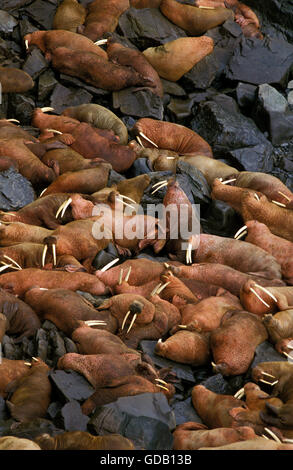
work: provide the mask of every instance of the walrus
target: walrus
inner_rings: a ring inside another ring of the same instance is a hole
[[[16,450],[22,450],[20,451],[27,450],[31,451],[34,450],[41,450],[41,447],[35,442],[29,439],[20,438],[12,436],[5,436],[0,438],[0,450],[9,450],[7,451]]]
[[[96,41],[108,32],[114,32],[117,26],[120,17],[129,7],[129,0],[94,0],[87,6],[87,15],[84,23],[84,27],[79,27],[78,32],[84,35],[93,41]]]
[[[99,158],[93,159],[86,159],[76,151],[69,147],[63,149],[56,149],[47,151],[41,159],[44,164],[49,165],[53,161],[57,161],[59,169],[59,175],[69,172],[78,171],[88,169],[99,166],[99,164],[104,160]]]
[[[78,120],[82,122],[86,122],[97,128],[101,129],[105,129],[112,130],[120,138],[119,142],[124,145],[126,145],[128,141],[128,132],[127,128],[121,119],[118,118],[113,112],[106,108],[100,105],[92,103],[88,103],[77,106],[67,107],[62,113],[63,116],[68,116]]]
[[[22,422],[28,422],[35,418],[42,418],[46,415],[47,409],[50,403],[51,393],[51,384],[48,377],[49,366],[39,359],[34,358],[32,362],[29,372],[24,376],[13,382],[8,385],[8,391],[13,395],[5,402],[8,408],[12,417],[16,420]]]
[[[278,312],[274,315],[270,314],[265,315],[262,320],[269,334],[270,340],[274,343],[279,343],[282,339],[291,338],[293,335],[293,309],[289,309]]]
[[[278,311],[287,310],[293,308],[293,286],[281,286],[273,287],[269,286],[264,289],[250,279],[242,287],[240,293],[240,301],[245,309],[261,317],[265,314],[274,313]]]
[[[261,437],[257,437],[254,439],[250,439],[240,442],[236,442],[224,445],[217,447],[202,447],[197,450],[214,450],[216,451],[221,450],[225,451],[229,450],[233,451],[250,450],[248,451],[255,450],[259,451],[264,450],[286,451],[293,450],[293,444],[287,444],[274,441],[270,439],[266,439]]]
[[[0,314],[0,345],[1,343],[3,338],[7,331],[9,327],[9,321],[6,316],[1,313]]]
[[[208,30],[220,25],[230,18],[234,19],[234,15],[232,11],[228,9],[220,7],[212,9],[204,9],[193,6],[180,3],[174,0],[162,0],[160,4],[160,9],[163,15],[168,18],[172,22],[193,36],[204,34]]]
[[[125,199],[130,198],[138,204],[140,203],[142,198],[144,194],[145,189],[150,185],[151,179],[147,174],[143,174],[136,177],[127,179],[120,181],[117,185],[117,191],[122,195],[127,197]]]
[[[152,8],[158,8],[161,2],[161,0],[130,0],[130,6],[137,9]]]
[[[214,43],[213,39],[206,36],[196,37],[181,38],[168,42],[156,47],[149,48],[143,51],[143,54],[159,75],[161,77],[168,80],[176,82],[196,64],[213,51]]]
[[[6,399],[7,395],[6,389],[9,384],[16,379],[21,377],[25,375],[29,372],[30,368],[30,363],[23,360],[13,360],[2,358],[0,365],[0,396]]]
[[[76,33],[78,26],[83,25],[86,17],[86,11],[85,7],[78,2],[78,0],[63,0],[61,4],[57,8],[53,21],[53,25],[52,29],[57,30],[66,30],[71,32]]]
[[[42,260],[43,244],[39,243],[34,243],[26,242],[24,243],[19,243],[15,245],[11,245],[7,247],[0,247],[0,261],[1,265],[7,265],[6,272],[16,269],[37,268],[42,268]],[[48,254],[48,258],[47,261],[51,260],[51,254]]]
[[[30,90],[34,87],[34,82],[30,75],[22,70],[17,68],[11,67],[0,67],[0,81],[2,88],[2,93],[23,93]]]
[[[113,434],[102,436],[94,436],[88,432],[78,431],[68,431],[53,437],[48,434],[42,434],[35,438],[35,443],[43,450],[103,450],[107,451],[112,450],[134,450],[135,448],[131,440],[128,439],[119,434]],[[1,446],[1,439],[0,444]]]
[[[107,52],[109,60],[115,64],[123,66],[127,66],[131,67],[144,77],[149,79],[152,84],[151,91],[157,95],[163,98],[163,87],[159,76],[156,70],[143,54],[139,51],[124,46],[118,42],[113,38],[109,38],[107,41]]]

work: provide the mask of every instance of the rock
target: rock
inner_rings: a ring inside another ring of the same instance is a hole
[[[6,407],[5,401],[3,397],[1,395],[0,397],[0,423],[3,420],[7,420],[8,418],[8,409]]]
[[[8,435],[7,433],[10,431],[10,427],[14,424],[15,424],[15,421],[12,419],[8,419],[10,420],[0,420],[0,437]]]
[[[290,44],[283,40],[277,39],[266,38],[266,41],[255,38],[246,38],[242,37],[238,46],[234,49],[234,53],[227,66],[225,72],[226,78],[258,85],[266,83],[271,84],[278,84],[286,89],[286,87],[293,60],[293,45]]]
[[[66,337],[64,339],[64,343],[66,351],[66,353],[78,353],[78,350],[76,345],[70,338]]]
[[[172,118],[172,122],[175,122],[179,124],[183,124],[184,120],[192,115],[192,108],[195,102],[191,99],[184,99],[172,98],[167,106],[167,108],[169,111]]]
[[[16,93],[14,94],[15,93],[11,94],[10,102],[10,106],[12,106],[14,110],[14,112],[13,117],[17,119],[21,122],[22,125],[27,124],[28,126],[31,122],[32,113],[35,108],[35,104],[34,102],[30,97]]]
[[[20,359],[23,358],[27,357],[30,358],[33,356],[35,356],[35,348],[34,341],[32,340],[30,340],[26,337],[25,336],[22,340],[22,341],[20,344],[21,348]]]
[[[185,37],[187,36],[184,30],[173,24],[157,9],[153,8],[149,9],[150,8],[141,9],[129,8],[120,16],[119,23],[119,28],[124,36],[125,36],[140,50],[144,50],[150,47],[154,47],[176,39],[180,37]]]
[[[63,405],[59,402],[51,402],[47,410],[47,413],[52,420],[54,420],[54,419],[58,413],[62,409]]]
[[[58,412],[54,420],[54,424],[55,424],[66,431],[87,431],[87,424],[90,418],[83,414],[79,403],[73,400],[65,404],[62,409]]]
[[[54,108],[54,109],[57,114],[61,114],[63,110],[70,106],[77,106],[82,104],[86,104],[91,102],[93,97],[88,91],[84,90],[77,89],[71,88],[67,88],[62,85],[58,83],[55,87],[50,99],[50,106]]]
[[[80,374],[74,371],[70,370],[65,371],[59,370],[49,371],[49,377],[55,390],[60,397],[62,401],[70,401],[74,400],[82,402],[88,398],[94,393],[94,389],[84,377]]]
[[[101,250],[97,255],[94,260],[92,264],[96,270],[100,270],[101,269],[111,262],[119,258],[119,262],[118,260],[113,266],[117,266],[127,259],[127,257],[119,256],[119,255],[114,245],[111,242],[111,246],[109,250],[109,245],[105,250]]]
[[[12,339],[6,335],[5,334],[2,340],[2,349],[3,355],[6,359],[17,360],[22,358],[20,348],[16,345],[14,343]]]
[[[204,233],[208,233],[219,236],[226,237],[233,237],[238,229],[242,222],[242,219],[230,205],[222,201],[214,200],[213,199],[206,212],[202,213],[200,220],[202,229]]]
[[[293,89],[293,80],[290,80],[288,83],[287,88],[289,89]]]
[[[231,395],[236,392],[239,388],[236,388],[235,392],[233,387],[232,388],[227,380],[220,374],[217,374],[210,377],[206,380],[200,383],[200,385],[202,385],[212,392],[219,394]]]
[[[48,353],[48,340],[46,331],[44,329],[40,328],[37,332],[35,340],[36,340],[37,346],[36,351],[36,356],[43,360],[44,361],[46,361]]]
[[[7,435],[34,440],[38,436],[45,433],[49,434],[51,436],[55,436],[64,432],[64,430],[57,428],[50,420],[39,418],[37,418],[31,421],[23,423],[19,423],[16,427],[10,428],[11,424],[15,423],[15,421],[11,422],[10,420],[6,422],[8,425],[3,435]],[[0,435],[2,431],[0,430]],[[1,426],[0,424],[0,428],[1,430]]]
[[[16,9],[28,4],[31,3],[32,0],[2,0],[2,1],[1,5],[4,10],[8,10],[8,11]]]
[[[77,290],[76,292],[90,302],[95,308],[98,307],[104,302],[105,298],[108,298],[105,296],[95,296],[86,292],[81,291]]]
[[[190,383],[195,383],[195,379],[191,367],[187,365],[177,363],[171,360],[163,358],[155,354],[154,349],[158,341],[144,340],[139,343],[141,348],[144,353],[149,355],[153,362],[155,366],[160,367],[158,368],[172,367],[172,371],[174,371],[179,379],[184,380]]]
[[[38,23],[42,28],[39,29],[50,30],[54,28],[52,28],[53,20],[57,7],[57,5],[44,0],[37,0],[29,6],[25,8],[25,10],[29,17]]]
[[[230,157],[232,165],[241,171],[254,171],[271,172],[274,164],[271,144],[270,146],[269,142],[251,147],[242,148],[230,151],[228,150],[225,157]]]
[[[261,166],[258,171],[263,171],[264,167],[269,172],[273,165],[272,154],[273,149],[271,144],[260,131],[252,119],[244,116],[240,112],[236,102],[230,97],[226,95],[217,95],[209,100],[199,104],[197,113],[191,123],[191,128],[207,141],[212,147],[215,158],[227,157],[225,155],[233,150],[255,147],[263,144],[261,151],[266,151],[262,158]]]
[[[56,330],[57,332],[57,329],[55,325],[55,324],[48,320],[45,320],[43,324],[42,323],[42,328],[45,330],[49,331],[52,330]]]
[[[70,75],[61,74],[60,77],[60,81],[63,83],[68,84],[72,84],[78,87],[87,91],[93,95],[94,95],[100,99],[103,98],[108,98],[111,93],[110,91],[99,88],[89,85],[84,82],[79,80],[78,78],[69,76]],[[106,100],[105,102],[108,107],[108,103]],[[103,104],[100,102],[99,100],[99,104]]]
[[[293,192],[293,176],[292,172],[287,173],[283,171],[278,168],[275,168],[271,173],[272,175],[277,177],[278,178]]]
[[[0,10],[0,34],[4,37],[10,33],[12,33],[14,29],[17,25],[18,23],[14,17],[5,11],[4,10]]]
[[[293,137],[293,113],[289,111],[288,103],[285,97],[279,93],[276,89],[267,84],[263,84],[258,87],[258,96],[253,115],[254,119],[258,126],[263,132],[268,129],[270,139],[274,145],[277,145],[285,142],[289,140]]]
[[[53,360],[57,362],[59,358],[66,354],[66,351],[63,338],[60,335],[56,330],[51,330],[49,333],[49,340],[51,344],[54,355],[53,356]]]
[[[289,105],[293,105],[293,91],[291,91],[288,93],[287,100],[289,104]]]
[[[254,103],[257,95],[257,87],[253,85],[245,83],[239,82],[236,88],[236,95],[238,104],[240,107],[247,108],[251,107]]]
[[[111,433],[117,433],[122,435],[127,438],[132,440],[137,448],[148,450],[172,450],[173,438],[171,433],[174,429],[176,425],[174,413],[168,404],[166,397],[161,393],[146,393],[129,397],[123,397],[112,403],[97,408],[88,425],[89,432],[93,431],[98,435],[103,435]]]
[[[272,344],[267,341],[265,341],[259,345],[256,349],[254,358],[250,366],[248,373],[258,364],[262,362],[286,361],[287,361],[287,358],[283,356],[275,350],[275,349]]]
[[[144,117],[155,118],[159,120],[163,120],[163,114],[164,112],[163,103],[160,97],[152,92],[149,88],[145,88],[137,91],[137,87],[129,87],[122,90],[113,92],[113,107],[120,110],[123,114],[139,117]]]
[[[38,29],[31,24],[27,19],[23,18],[24,19],[20,19],[18,23],[19,25],[20,31],[20,35],[22,38],[26,35],[38,30]]]
[[[117,184],[121,181],[125,180],[126,178],[118,173],[114,170],[111,169],[109,175],[107,185],[107,187],[111,187],[112,185]]]
[[[146,158],[138,158],[133,164],[129,170],[128,169],[127,175],[129,178],[133,178],[142,174],[149,173],[152,171],[148,165],[148,159]]]
[[[193,406],[191,398],[187,398],[186,400],[182,401],[178,401],[171,407],[175,415],[176,423],[176,425],[185,424],[183,423],[189,422],[193,422],[202,423],[202,421],[198,414],[196,412]]]
[[[176,180],[179,182],[180,186],[186,194],[189,199],[191,203],[199,204],[200,203],[210,203],[210,188],[206,180],[201,171],[197,169],[193,166],[184,161],[179,161],[177,165],[177,173]]]
[[[161,78],[162,86],[163,84],[163,89],[164,93],[167,93],[171,95],[183,97],[186,96],[186,93],[184,89],[177,83],[172,82],[168,80]]]
[[[58,83],[53,72],[49,70],[40,75],[38,82],[38,100],[43,101],[47,99],[57,84]]]
[[[41,51],[36,47],[34,47],[28,55],[22,68],[27,73],[35,80],[39,75],[47,69],[49,64],[48,63]]]
[[[35,196],[33,188],[30,182],[13,168],[9,168],[9,169],[0,173],[0,209],[6,211],[16,211],[20,209],[33,201]]]

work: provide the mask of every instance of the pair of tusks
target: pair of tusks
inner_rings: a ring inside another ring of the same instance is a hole
[[[150,194],[154,194],[158,191],[164,187],[168,185],[168,181],[166,180],[162,180],[164,181],[160,181],[152,186],[152,189],[156,187],[157,185],[157,188]]]
[[[248,233],[247,230],[247,226],[245,225],[239,229],[234,236],[234,239],[238,240]]]
[[[137,204],[136,201],[135,201],[127,196],[126,196],[119,194],[119,196],[116,196],[115,200],[121,203],[126,206],[130,207],[131,209],[136,210],[136,209],[133,205],[129,204],[124,201],[123,202],[123,198],[128,200],[134,203],[135,204]]]
[[[153,145],[157,148],[159,148],[157,144],[156,144],[143,133],[144,132],[139,131],[139,135],[137,136],[136,137],[140,145],[144,148],[144,147],[141,141],[140,136],[139,138],[140,135],[142,137]]]
[[[275,385],[280,381],[276,380],[273,382],[269,382],[263,379],[259,379],[259,382],[263,382],[263,383],[273,386]],[[262,371],[262,375],[269,377],[273,379],[276,379],[276,377],[266,372]]]
[[[101,272],[105,272],[106,271],[120,260],[120,258],[117,258],[113,260],[106,265],[101,269]]]
[[[123,269],[120,270],[118,285],[121,285],[122,284],[123,274]],[[130,266],[124,280],[127,283],[129,279],[129,278],[132,268],[131,266]]]
[[[125,324],[129,315],[130,315],[131,311],[129,310],[126,314],[124,318],[121,326],[121,327],[122,332],[125,326]],[[136,313],[133,317],[129,327],[126,334],[128,334],[132,328],[137,317],[137,315]]]
[[[256,283],[254,283],[254,286],[260,289],[266,293],[268,295],[277,303],[278,301],[276,297],[267,289],[260,285]],[[270,308],[270,305],[262,299],[258,293],[252,287],[251,286],[249,290],[267,307]]]
[[[155,287],[151,293],[150,296],[151,297],[155,295],[159,295],[171,282],[172,281],[169,281],[164,284],[160,283],[156,286]]]
[[[11,262],[16,266],[14,269],[22,270],[22,268],[15,260],[11,258],[7,255],[2,256],[7,259]],[[4,264],[4,262],[1,263]]]
[[[169,389],[166,387],[168,384],[168,383],[161,379],[156,378],[155,381],[158,382],[163,383],[161,384],[167,385],[165,386],[161,385],[156,383],[155,385],[158,387],[163,389],[169,392]]]
[[[99,320],[88,320],[84,322],[86,325],[91,327],[96,326],[107,326],[107,323],[105,321]]]
[[[45,244],[43,249],[42,256],[42,267],[46,266],[45,265],[45,260],[48,248],[49,247]],[[53,267],[54,266],[57,264],[56,255],[56,244],[52,244],[53,263]]]
[[[64,215],[66,210],[71,203],[73,199],[69,198],[61,204],[57,211],[55,216],[56,218],[57,219],[61,211],[61,219]]]
[[[284,351],[283,352],[283,353],[287,358],[292,359],[293,362],[293,357],[289,354]],[[289,344],[288,343],[287,348],[293,350],[293,346]]]
[[[245,395],[244,387],[243,387],[237,391],[234,395],[234,398],[238,399],[242,399]]]
[[[272,438],[273,440],[279,443],[282,443],[282,441],[278,438],[276,434],[268,428],[267,427],[263,429],[268,433],[266,434],[269,434]],[[271,440],[268,437],[263,434],[261,436],[269,440]]]
[[[25,362],[24,364],[30,367],[31,367],[32,364],[29,362]],[[34,362],[39,362],[39,359],[38,359],[34,357],[32,357],[32,360],[36,361]]]

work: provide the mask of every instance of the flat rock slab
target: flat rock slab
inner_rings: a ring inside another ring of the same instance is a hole
[[[49,372],[49,377],[60,396],[66,401],[76,400],[81,402],[86,400],[88,398],[94,393],[94,389],[82,375],[76,372],[71,370],[65,371],[60,370],[57,370]]]
[[[132,440],[137,448],[149,450],[172,450],[173,438],[171,432],[174,430],[176,425],[175,416],[169,405],[165,396],[161,393],[145,393],[134,396],[119,398],[117,401],[97,408],[88,425],[89,432],[93,431],[98,435],[103,435],[111,433],[117,433]]]
[[[139,90],[135,87],[128,87],[128,88],[118,91],[113,92],[113,108],[118,109],[124,114],[142,118],[142,117],[149,118],[155,118],[159,120],[163,120],[163,115],[164,111],[163,102],[161,98],[156,94],[152,93],[151,89],[147,88],[141,89]]]
[[[35,196],[33,188],[30,182],[13,168],[9,168],[9,169],[5,171],[0,173],[0,209],[6,211],[16,211],[27,205],[34,201]]]
[[[82,89],[70,88],[65,87],[58,83],[55,87],[50,99],[50,106],[53,107],[56,113],[61,114],[64,110],[70,106],[76,106],[89,103],[92,101],[93,95],[86,90]]]
[[[202,421],[198,414],[196,412],[192,404],[192,402],[191,398],[189,398],[183,401],[178,401],[173,405],[171,407],[175,414],[176,424],[177,426],[181,424],[183,424],[187,422],[193,422],[202,423]]]
[[[77,401],[73,400],[63,406],[63,407],[57,414],[54,420],[55,424],[66,431],[87,431],[87,424],[90,418],[82,413],[80,405]]]

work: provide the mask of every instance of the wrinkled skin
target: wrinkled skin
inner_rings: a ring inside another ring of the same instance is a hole
[[[8,224],[4,224],[0,222],[0,246],[9,246],[14,245],[18,243],[41,243],[45,237],[50,235],[53,231],[41,227],[20,222],[12,222]]]
[[[143,196],[145,189],[150,185],[151,179],[147,174],[143,174],[133,178],[127,179],[120,181],[117,185],[117,191],[122,195],[132,198],[135,202],[139,204]]]
[[[163,87],[159,75],[155,69],[143,54],[139,51],[126,47],[121,44],[117,42],[112,38],[109,38],[107,44],[107,52],[109,60],[115,64],[123,66],[130,66],[135,70],[141,75],[149,79],[152,84],[151,91],[162,98],[163,96]]]
[[[179,3],[174,0],[162,0],[160,4],[160,9],[163,15],[167,17],[172,22],[186,31],[192,36],[196,36],[204,33],[208,30],[222,24],[228,19],[234,17],[232,11],[225,8],[219,7],[213,10],[200,9],[194,6]]]
[[[150,8],[158,8],[161,2],[161,0],[130,0],[130,6],[137,9]]]
[[[179,330],[165,341],[156,343],[155,352],[158,355],[182,364],[189,364],[193,366],[200,366],[206,364],[209,360],[210,355],[209,350],[209,334],[202,334],[192,330]]]
[[[179,38],[173,41],[168,42],[163,45],[149,48],[143,51],[143,54],[154,68],[160,77],[175,82],[181,78],[186,73],[190,70],[199,62],[213,51],[214,43],[213,39],[206,36],[203,36],[198,38]]]
[[[100,320],[104,321],[108,324],[102,327],[110,331],[114,332],[116,328],[115,321],[108,315],[104,313],[96,311],[94,307],[89,304],[84,298],[75,292],[69,290],[57,288],[55,289],[43,290],[36,287],[27,291],[25,295],[25,302],[32,307],[42,321],[49,320],[55,324],[57,328],[64,332],[67,336],[71,336],[75,329],[80,326],[80,321],[95,320]]]
[[[112,434],[104,436],[94,436],[88,432],[78,431],[70,431],[54,436],[54,437],[47,434],[43,434],[37,437],[35,441],[41,448],[43,450],[135,450],[132,441],[118,434]]]
[[[260,320],[256,315],[241,310],[237,311],[227,312],[221,323],[220,327],[212,331],[210,339],[211,349],[216,366],[214,368],[215,371],[225,376],[230,375],[239,375],[244,373],[248,370],[249,366],[253,359],[256,347],[267,339],[268,335],[266,329]]]
[[[234,442],[243,441],[250,439],[254,439],[256,436],[254,432],[250,427],[226,428],[218,428],[209,430],[202,424],[190,422],[185,423],[177,426],[173,434],[174,439],[173,450],[196,450],[202,447],[215,447],[229,444]]]
[[[34,82],[30,75],[22,70],[17,68],[5,67],[0,67],[0,80],[2,88],[2,93],[21,93],[26,92],[34,87]]]
[[[245,309],[262,317],[263,315],[293,308],[293,287],[266,287],[267,290],[276,298],[277,302],[273,299],[265,292],[255,285],[254,281],[247,281],[242,287],[240,294],[240,300]],[[254,293],[250,290],[251,288],[255,290],[258,295],[265,301],[267,305],[265,305],[256,297]]]
[[[32,337],[37,331],[41,325],[39,319],[34,311],[30,307],[30,306],[13,295],[7,292],[0,288],[0,309],[3,313],[8,321],[7,333],[8,335],[17,336],[14,338],[14,342],[17,343],[21,342],[24,337]]]
[[[265,315],[262,321],[267,329],[270,339],[273,343],[277,343],[284,339],[291,337],[293,334],[293,309],[288,309],[290,310],[286,310],[278,312],[274,315],[270,314]]]
[[[201,385],[198,385],[192,388],[192,402],[196,411],[201,418],[204,424],[213,429],[214,428],[231,427],[233,420],[229,413],[230,410],[236,407],[241,407],[245,408],[245,404],[242,400],[237,399],[230,395],[223,395],[214,393]]]
[[[0,365],[0,396],[6,399],[7,395],[6,389],[9,384],[16,379],[21,377],[27,374],[30,370],[29,366],[24,363],[27,361],[21,360],[13,360],[2,358],[2,361]]]
[[[86,9],[76,0],[63,0],[61,4],[58,7],[53,20],[53,28],[51,29],[58,30],[63,30],[70,31],[76,34],[78,26],[84,23],[86,16]]]
[[[47,151],[42,158],[42,162],[47,165],[54,161],[58,161],[59,170],[59,174],[62,175],[63,173],[82,170],[100,166],[101,159],[86,159],[77,152],[72,149],[68,147],[64,149],[55,149]]]
[[[68,116],[76,119],[81,122],[85,122],[91,125],[100,129],[104,129],[111,130],[120,138],[119,142],[124,145],[126,145],[128,141],[128,131],[123,121],[118,118],[113,112],[106,108],[102,106],[97,104],[90,103],[77,106],[70,107],[65,109],[62,113],[63,116]]]
[[[162,285],[168,283],[168,284],[163,290],[160,294],[161,298],[168,301],[174,303],[175,306],[179,296],[180,300],[180,304],[182,300],[183,302],[189,304],[197,304],[199,299],[193,293],[180,279],[174,276],[170,270],[169,270],[161,274],[160,278]]]
[[[234,210],[240,214],[242,213],[242,200],[244,193],[250,192],[253,197],[261,197],[263,193],[252,190],[248,190],[247,188],[243,188],[227,184],[227,185],[223,184],[219,179],[215,179],[212,185],[212,189],[211,198],[215,200],[219,200],[228,203]],[[226,180],[228,181],[229,176]]]
[[[198,134],[184,126],[164,121],[155,120],[150,118],[140,118],[132,128],[132,132],[137,136],[141,131],[150,139],[157,144],[159,148],[173,151],[179,154],[196,154],[205,155],[212,158],[213,157],[212,150],[209,144],[201,137]],[[151,148],[154,146],[142,137],[140,137],[144,147]]]
[[[84,27],[79,28],[79,32],[83,34],[94,42],[108,32],[114,32],[118,24],[119,18],[129,7],[129,0],[94,0],[87,6],[87,14]]]
[[[29,288],[36,286],[50,289],[59,288],[69,289],[74,291],[81,290],[96,295],[106,295],[109,291],[101,281],[99,281],[96,277],[84,272],[49,271],[35,268],[29,268],[23,270],[0,275],[0,287],[18,296],[22,297]]]
[[[9,391],[13,394],[6,402],[12,417],[18,421],[23,422],[28,422],[36,418],[41,418],[45,416],[48,407],[50,403],[51,395],[51,384],[48,377],[48,373],[50,369],[43,361],[39,360],[37,361],[33,360],[31,367],[28,373],[14,382],[9,384]]]
[[[16,262],[22,269],[29,268],[41,268],[42,263],[42,259],[43,245],[36,243],[30,243],[26,242],[13,245],[6,247],[0,248],[0,258],[1,262],[12,266],[4,271],[8,272],[16,269],[15,263],[13,263],[5,257],[8,256]],[[49,255],[46,261],[50,260],[51,255]]]

